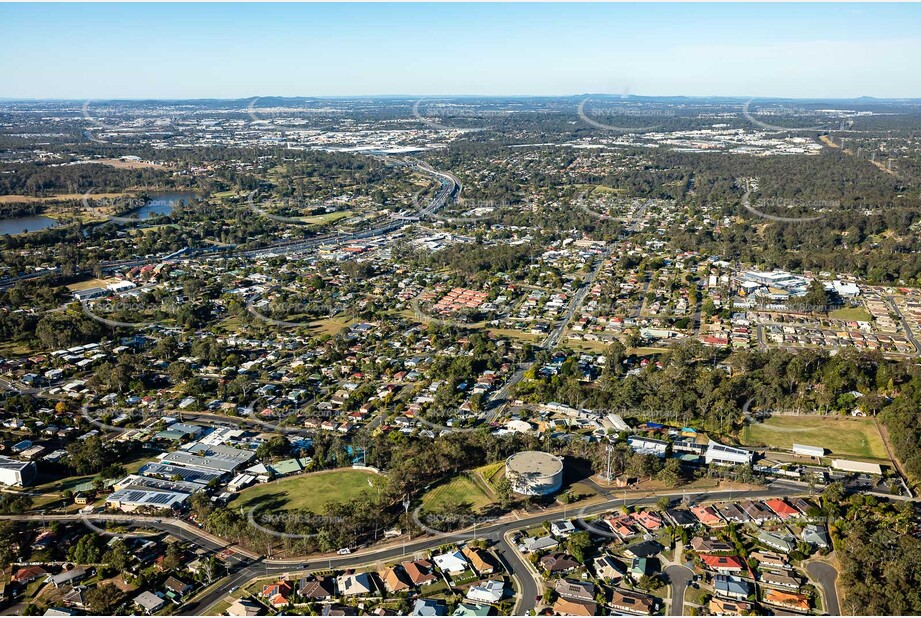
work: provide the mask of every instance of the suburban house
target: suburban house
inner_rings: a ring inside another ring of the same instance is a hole
[[[583,581],[575,581],[567,579],[559,579],[554,588],[557,594],[564,598],[586,601],[593,601],[595,593],[595,587],[591,582]]]
[[[775,513],[782,520],[786,520],[799,517],[800,516],[800,512],[781,498],[774,498],[765,501],[765,505]]]
[[[800,578],[784,573],[775,573],[766,571],[761,573],[760,580],[764,585],[769,586],[783,588],[791,590],[799,590],[803,583]]]
[[[750,558],[754,559],[763,567],[774,569],[781,569],[781,570],[790,568],[787,562],[787,558],[785,556],[771,552],[751,552]]]
[[[382,580],[386,589],[392,593],[407,591],[413,588],[413,582],[402,568],[398,566],[392,566],[384,571],[381,575]]]
[[[539,562],[542,568],[552,574],[568,572],[583,566],[570,555],[562,553],[555,553],[546,555],[540,558]]]
[[[555,537],[565,538],[578,530],[570,520],[560,520],[551,523],[551,532]]]
[[[711,553],[730,552],[734,551],[733,545],[727,542],[719,540],[713,537],[708,538],[696,537],[691,540],[690,547],[693,551],[701,553]]]
[[[808,597],[799,593],[794,593],[777,590],[766,590],[763,597],[764,603],[777,606],[783,607],[794,611],[807,612],[810,608]]]
[[[472,547],[465,547],[462,551],[463,556],[467,559],[477,573],[481,576],[491,574],[495,571],[496,567],[495,561],[489,553],[478,548]]]
[[[262,606],[252,601],[244,599],[237,599],[227,608],[226,613],[230,616],[243,617],[258,616],[264,608]]]
[[[459,551],[455,551],[435,556],[432,559],[436,566],[443,571],[450,574],[458,574],[463,572],[468,569],[468,563],[463,554]]]
[[[595,558],[593,564],[596,576],[600,579],[615,581],[620,581],[626,573],[626,569],[621,565],[615,559],[608,555],[605,555]]]
[[[447,612],[447,608],[442,600],[428,599],[423,598],[416,600],[410,613],[411,616],[444,616]]]
[[[372,594],[374,590],[374,586],[368,573],[349,573],[341,575],[337,579],[337,587],[341,596],[359,596]]]
[[[470,600],[485,603],[496,603],[502,600],[505,593],[505,585],[503,581],[499,580],[487,580],[471,587],[466,594],[466,598]]]
[[[532,537],[527,538],[521,541],[518,548],[524,553],[529,553],[557,548],[559,544],[557,540],[550,536],[536,538]]]
[[[733,616],[740,615],[744,612],[750,612],[753,604],[745,602],[718,598],[714,596],[708,604],[708,608],[711,615],[722,616]]]
[[[613,589],[610,606],[614,609],[630,615],[650,615],[655,611],[656,605],[655,599],[647,595],[631,591],[617,589]]]
[[[723,574],[743,571],[745,567],[740,559],[735,556],[722,556],[707,554],[702,554],[699,556],[707,569]]]
[[[146,614],[150,615],[162,609],[166,603],[165,600],[153,593],[148,591],[145,591],[133,598],[134,604]]]
[[[690,527],[695,525],[699,522],[690,511],[686,509],[677,508],[673,509],[667,509],[666,514],[670,520],[674,523],[675,526],[682,527]]]
[[[759,525],[778,519],[776,514],[761,503],[753,501],[746,501],[741,506],[742,509],[755,524]]]
[[[758,537],[758,541],[767,546],[782,552],[787,553],[795,549],[795,540],[791,537],[766,531],[762,531]]]
[[[823,549],[830,547],[831,544],[827,529],[823,525],[809,524],[802,529],[802,538],[805,542]]]
[[[330,577],[311,577],[303,577],[298,583],[298,595],[304,599],[317,600],[328,600],[335,596],[335,580]]]
[[[268,604],[277,609],[286,606],[290,601],[290,597],[293,591],[291,584],[283,579],[275,583],[263,586],[261,596],[265,599]]]
[[[591,601],[581,601],[568,599],[561,597],[554,603],[552,610],[554,615],[561,616],[595,616],[597,607],[595,602]]]
[[[727,575],[714,575],[713,580],[714,592],[718,595],[734,599],[744,599],[753,593],[753,588],[750,583],[738,577]]]
[[[707,506],[695,506],[690,509],[692,514],[703,524],[706,526],[718,526],[724,523],[724,521],[713,507]]]
[[[421,559],[419,560],[403,562],[401,565],[408,576],[414,585],[418,586],[430,584],[434,582],[438,579],[432,572],[432,565],[428,560]]]

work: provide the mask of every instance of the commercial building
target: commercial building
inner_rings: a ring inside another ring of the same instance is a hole
[[[34,463],[30,461],[21,461],[0,455],[0,484],[8,486],[25,486],[31,484],[36,475],[36,467]]]
[[[705,455],[705,460],[707,464],[716,463],[722,465],[728,465],[751,464],[754,455],[749,451],[742,449],[727,446],[711,441],[708,446]]]
[[[155,510],[180,508],[188,499],[190,494],[186,493],[151,489],[129,487],[114,492],[107,497],[106,503],[109,507],[126,512],[130,512],[142,509],[148,509]]]

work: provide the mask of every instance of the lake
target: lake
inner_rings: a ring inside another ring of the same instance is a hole
[[[165,192],[163,193],[150,193],[148,202],[143,206],[134,209],[120,216],[134,218],[141,220],[170,214],[176,204],[182,201],[189,202],[195,199],[194,193],[183,192],[179,193],[173,192]]]
[[[39,215],[27,216],[8,219],[0,220],[0,235],[6,235],[17,234],[55,227],[59,224],[54,219]]]

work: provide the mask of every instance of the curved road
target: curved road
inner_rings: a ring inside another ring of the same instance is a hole
[[[693,571],[687,567],[682,565],[674,564],[665,568],[664,572],[668,577],[671,590],[671,605],[669,615],[674,616],[679,616],[683,615],[683,609],[685,592],[693,577]]]
[[[836,581],[838,577],[838,573],[836,569],[828,563],[817,561],[807,564],[806,569],[812,579],[818,582],[822,589],[823,595],[825,602],[825,613],[830,616],[841,616],[841,610],[837,594]]]
[[[383,562],[393,561],[449,543],[468,540],[469,534],[451,533],[437,536],[428,535],[412,542],[345,555],[308,556],[301,559],[277,560],[259,560],[245,565],[183,611],[188,614],[206,615],[209,609],[224,598],[231,587],[243,585],[255,579],[292,572],[351,568]],[[537,525],[554,516],[554,512],[542,511],[532,515],[478,528],[478,537],[488,538],[497,542],[496,548],[511,576],[517,576],[522,588],[518,612],[523,615],[536,606],[537,585],[515,550],[503,538],[504,534]],[[738,498],[759,499],[773,497],[784,497],[802,492],[802,488],[779,481],[765,487],[746,491],[718,490],[689,494],[682,492],[664,492],[635,497],[630,503],[634,506],[653,506],[663,495],[676,497],[691,494],[696,502],[721,499],[728,495]],[[623,504],[623,499],[617,498],[594,504],[580,511],[580,517],[592,516],[609,511]]]

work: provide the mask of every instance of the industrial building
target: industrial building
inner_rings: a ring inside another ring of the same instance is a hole
[[[515,492],[524,495],[539,496],[551,494],[561,488],[563,476],[563,458],[540,451],[523,451],[510,456],[506,461],[506,476]]]

